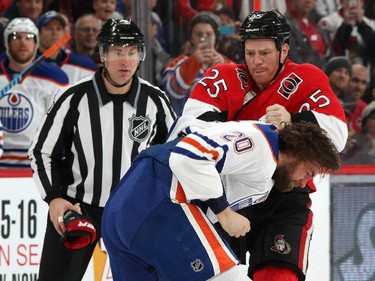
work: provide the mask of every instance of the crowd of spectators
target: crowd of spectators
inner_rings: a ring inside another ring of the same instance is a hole
[[[290,58],[296,63],[311,63],[325,71],[330,80],[331,86],[340,99],[347,115],[350,134],[347,147],[343,154],[344,164],[363,164],[375,162],[375,156],[370,152],[354,157],[357,147],[375,152],[375,142],[369,137],[375,97],[375,27],[375,0],[263,0],[260,7],[265,10],[275,8],[285,15],[291,27],[290,50]],[[252,9],[252,0],[207,0],[203,1],[175,0],[149,0],[151,32],[144,33],[153,35],[151,53],[154,68],[152,82],[166,92],[177,114],[181,113],[185,102],[194,86],[202,75],[210,66],[220,63],[242,63],[242,52],[238,37],[239,26]],[[91,74],[101,65],[96,38],[103,23],[110,18],[133,18],[132,0],[90,0],[84,1],[72,0],[68,1],[52,0],[2,0],[0,6],[0,28],[2,35],[8,23],[14,18],[25,17],[34,22],[39,31],[38,47],[36,57],[66,33],[70,33],[72,37],[70,42],[53,55],[48,62],[58,66],[68,75],[70,85]],[[3,61],[7,58],[4,38],[0,35],[0,60]],[[368,145],[357,145],[367,140]],[[0,122],[5,117],[0,116]]]

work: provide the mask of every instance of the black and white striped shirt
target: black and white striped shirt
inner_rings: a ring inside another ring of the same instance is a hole
[[[99,70],[93,76],[71,87],[60,96],[49,111],[44,122],[40,127],[29,151],[35,181],[43,199],[48,203],[53,199],[65,195],[95,206],[103,207],[109,197],[111,191],[130,167],[132,159],[142,150],[151,145],[164,142],[170,127],[175,119],[175,115],[163,91],[138,77],[134,77],[133,83],[129,92],[123,95],[113,95],[108,93],[105,87]]]

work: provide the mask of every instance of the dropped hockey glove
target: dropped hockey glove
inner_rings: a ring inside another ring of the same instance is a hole
[[[90,245],[95,241],[96,237],[96,232],[95,228],[91,222],[90,222],[86,216],[82,215],[77,212],[72,210],[67,210],[64,214],[63,218],[66,229],[65,233],[61,236],[60,242],[63,246],[69,249],[76,250],[84,248]]]

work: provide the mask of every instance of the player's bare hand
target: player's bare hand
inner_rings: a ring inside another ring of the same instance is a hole
[[[282,125],[290,124],[291,122],[291,114],[286,110],[284,106],[277,104],[275,104],[268,107],[267,106],[266,113],[266,121],[271,124],[275,126],[279,129],[280,129],[284,126]]]
[[[229,235],[233,237],[233,236],[237,238],[241,236],[245,236],[250,230],[251,229],[250,225],[250,221],[245,217],[235,212],[228,207],[226,209],[216,215],[222,227]]]
[[[72,204],[68,201],[62,198],[55,198],[50,202],[49,207],[49,212],[50,218],[57,232],[61,235],[63,234],[65,230],[65,226],[63,220],[63,216],[66,210],[74,210],[80,213],[82,213],[80,209],[79,204],[74,205]]]

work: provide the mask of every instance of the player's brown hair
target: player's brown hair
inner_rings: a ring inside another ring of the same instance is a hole
[[[295,158],[297,161],[301,161],[306,163],[311,162],[319,163],[321,172],[322,174],[338,170],[340,167],[340,156],[335,145],[333,143],[324,130],[314,123],[302,121],[303,122],[289,124],[287,125],[279,131],[279,140],[280,144],[279,148],[281,152]]]

